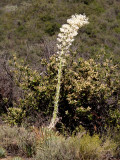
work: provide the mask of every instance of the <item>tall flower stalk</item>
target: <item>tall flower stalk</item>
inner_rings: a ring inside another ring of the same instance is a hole
[[[87,18],[86,15],[82,15],[74,14],[76,15],[72,15],[70,19],[67,20],[67,24],[63,24],[61,28],[60,29],[60,33],[58,35],[57,42],[58,40],[57,47],[58,51],[57,52],[59,61],[58,76],[58,80],[56,90],[56,94],[54,103],[54,107],[53,116],[51,122],[49,126],[49,130],[50,129],[54,128],[59,119],[58,118],[58,108],[60,93],[61,80],[62,74],[62,67],[64,63],[64,60],[63,55],[67,54],[68,52],[69,54],[69,49],[72,44],[73,40],[74,42],[74,37],[77,36],[79,28],[80,28],[85,25],[89,23]]]

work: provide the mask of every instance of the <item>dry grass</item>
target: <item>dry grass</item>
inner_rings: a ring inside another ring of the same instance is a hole
[[[5,125],[4,126],[0,126],[0,142],[1,146],[5,148],[8,152],[12,153],[12,155],[21,154],[19,155],[24,155],[28,157],[30,157],[34,154],[35,150],[36,142],[34,133],[30,131],[29,132],[23,127],[12,127]]]
[[[27,130],[23,127],[11,127],[6,125],[4,126],[0,126],[0,143],[2,147],[6,149],[6,151],[12,153],[11,156],[18,156],[23,157],[23,160],[27,160],[27,156],[33,158],[33,160],[102,160],[102,159],[106,160],[111,157],[115,155],[115,151],[117,146],[110,138],[106,137],[106,140],[104,140],[100,139],[98,135],[91,136],[87,133],[84,131],[79,132],[79,134],[75,136],[67,137],[63,136],[56,132],[52,131],[50,131],[46,128],[39,128],[41,129],[35,128],[35,127],[30,130]],[[8,160],[10,160],[11,157],[9,157],[8,156]],[[7,160],[7,159],[3,159],[3,160]],[[28,160],[30,160],[29,157]]]
[[[56,133],[52,131],[47,131],[45,128],[43,131],[43,138],[38,140],[39,143],[38,143],[36,155],[36,160],[49,160],[47,159],[54,160],[99,160],[105,158],[108,153],[109,153],[109,157],[110,157],[114,156],[116,145],[113,141],[108,138],[107,137],[106,141],[102,142],[102,138],[101,140],[98,135],[90,136],[88,133],[84,132],[80,132],[77,136],[65,138],[65,137]]]

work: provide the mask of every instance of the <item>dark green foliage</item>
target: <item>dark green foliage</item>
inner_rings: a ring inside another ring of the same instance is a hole
[[[7,112],[6,107],[8,100],[7,98],[3,98],[1,93],[0,96],[0,115]]]
[[[53,19],[55,19],[49,14],[50,15],[46,14],[48,15],[40,15],[41,20],[44,22],[49,21]]]
[[[51,22],[50,22],[46,22],[45,25],[46,26],[45,31],[47,33],[51,36],[53,36],[58,30],[59,32],[60,24],[55,23]]]
[[[120,27],[116,27],[118,28],[115,28],[115,32],[118,33],[120,33]]]

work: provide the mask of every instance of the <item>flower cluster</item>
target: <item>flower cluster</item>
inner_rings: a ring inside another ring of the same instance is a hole
[[[88,21],[88,17],[87,19],[86,15],[80,15],[76,14],[74,15],[69,19],[67,21],[68,24],[63,24],[61,28],[60,29],[61,33],[58,34],[58,39],[57,37],[58,45],[57,43],[58,52],[56,53],[60,54],[64,54],[69,52],[69,49],[71,45],[74,40],[74,38],[78,33],[78,29],[85,25],[86,24],[90,23]]]

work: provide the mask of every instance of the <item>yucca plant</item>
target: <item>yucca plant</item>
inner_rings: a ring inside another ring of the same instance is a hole
[[[6,152],[1,146],[0,148],[0,158],[4,158],[6,154]]]
[[[57,51],[59,64],[57,80],[56,94],[54,103],[54,107],[53,116],[50,124],[48,128],[50,129],[54,128],[59,119],[58,118],[57,116],[58,112],[58,106],[60,94],[61,79],[62,75],[62,67],[64,64],[65,58],[64,60],[64,55],[68,53],[69,53],[69,49],[72,44],[73,40],[74,42],[74,38],[78,33],[79,28],[80,28],[86,24],[90,23],[88,21],[88,17],[87,19],[86,15],[80,15],[76,14],[74,15],[69,19],[67,21],[68,24],[63,24],[61,28],[60,27],[60,32],[62,32],[58,34],[57,42],[58,41],[57,47],[58,51],[58,53]]]

